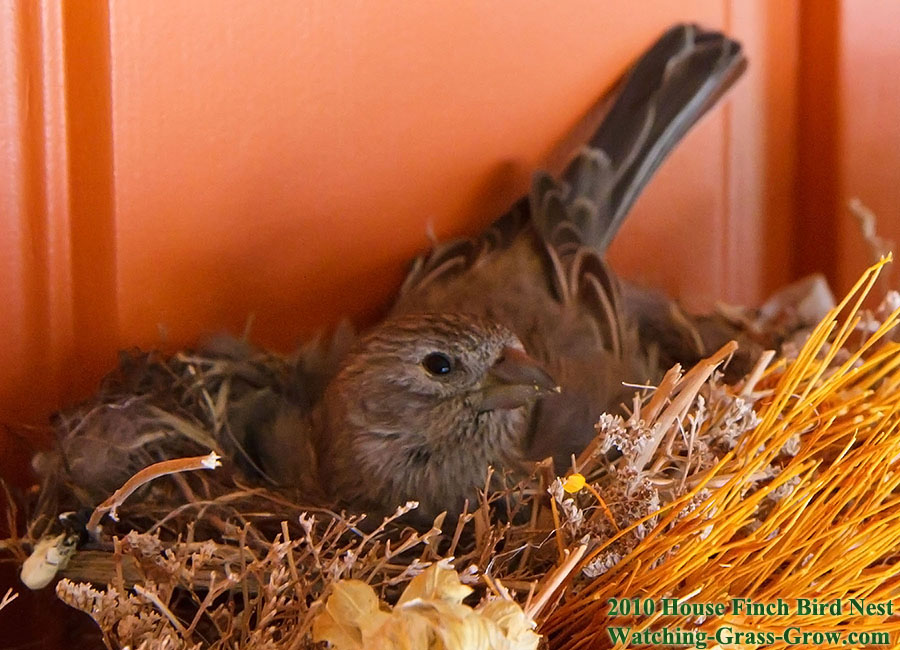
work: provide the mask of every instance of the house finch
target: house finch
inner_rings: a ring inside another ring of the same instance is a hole
[[[317,465],[319,480],[329,493],[354,508],[386,513],[408,500],[419,501],[419,514],[430,518],[444,510],[458,512],[485,482],[489,466],[516,470],[526,461],[552,455],[560,468],[592,438],[598,415],[616,406],[627,393],[623,382],[644,381],[655,374],[639,325],[665,336],[665,320],[641,299],[631,313],[603,259],[605,251],[642,188],[676,143],[737,78],[745,65],[739,44],[718,33],[683,24],[669,30],[635,63],[594,137],[557,180],[542,172],[535,176],[530,194],[475,240],[445,242],[414,263],[388,318],[363,335],[343,358],[311,414],[293,417],[295,428],[280,426],[286,435],[312,439],[301,464]]]

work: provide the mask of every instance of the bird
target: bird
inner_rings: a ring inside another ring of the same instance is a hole
[[[632,65],[595,134],[557,178],[546,172],[536,172],[529,192],[479,236],[439,243],[414,262],[386,317],[361,335],[336,363],[316,402],[308,410],[291,409],[276,416],[269,441],[255,442],[256,463],[272,476],[311,483],[350,509],[386,514],[408,501],[417,501],[419,517],[432,518],[443,512],[459,513],[483,488],[491,467],[521,473],[536,460],[552,456],[558,471],[593,438],[599,415],[614,408],[633,391],[624,384],[646,381],[661,370],[652,345],[666,349],[667,323],[660,300],[625,290],[604,261],[605,252],[644,186],[677,143],[735,82],[747,65],[740,43],[721,33],[682,23],[669,29]],[[283,442],[303,439],[302,453],[284,454]]]

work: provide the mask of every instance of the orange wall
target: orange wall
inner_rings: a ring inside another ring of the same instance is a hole
[[[836,187],[838,224],[837,233],[839,284],[844,287],[857,278],[857,260],[864,259],[869,252],[861,243],[856,222],[845,207],[849,199],[858,196],[878,217],[879,235],[900,244],[900,3],[892,0],[867,0],[858,4],[847,1],[841,4],[837,21],[840,26],[842,53],[836,62],[837,134],[837,178]],[[893,286],[900,289],[900,275],[896,262],[890,272]]]
[[[670,23],[686,19],[725,29],[744,41],[752,66],[725,104],[691,133],[641,199],[610,255],[625,275],[676,293],[697,306],[719,299],[752,303],[802,270],[825,267],[843,289],[865,261],[843,202],[857,194],[881,214],[884,228],[900,240],[900,145],[898,52],[900,12],[894,0],[656,0],[639,3],[533,0],[519,2],[363,0],[258,3],[254,0],[0,0],[0,44],[0,91],[0,422],[44,422],[50,409],[88,394],[119,348],[133,345],[179,347],[218,330],[241,331],[252,314],[255,341],[284,350],[343,315],[365,319],[386,303],[408,259],[426,246],[429,226],[441,237],[479,230],[526,188],[530,174],[633,58]],[[10,454],[10,437],[0,436],[0,454]]]

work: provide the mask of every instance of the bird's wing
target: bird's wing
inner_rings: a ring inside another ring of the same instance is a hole
[[[399,291],[398,302],[409,299],[414,295],[421,296],[436,282],[441,283],[471,268],[494,252],[508,249],[511,243],[516,240],[529,223],[530,214],[528,197],[522,197],[501,217],[477,237],[456,239],[435,243],[430,251],[414,260]]]

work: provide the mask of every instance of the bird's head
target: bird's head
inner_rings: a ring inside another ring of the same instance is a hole
[[[351,428],[387,437],[404,435],[423,436],[433,443],[441,438],[478,434],[468,429],[496,414],[518,410],[544,394],[559,391],[557,383],[540,364],[528,355],[516,335],[506,327],[468,314],[426,314],[400,315],[384,321],[362,338],[346,358],[331,388],[343,405],[343,414]]]
[[[459,314],[415,314],[390,318],[370,331],[343,360],[342,367],[327,387],[319,424],[320,457],[327,489],[347,502],[367,510],[388,512],[410,499],[420,502],[419,515],[429,518],[444,510],[460,511],[464,500],[474,498],[476,488],[483,486],[489,466],[517,469],[528,424],[526,406],[542,395],[559,390],[553,378],[525,352],[520,340],[507,328],[474,316]]]

